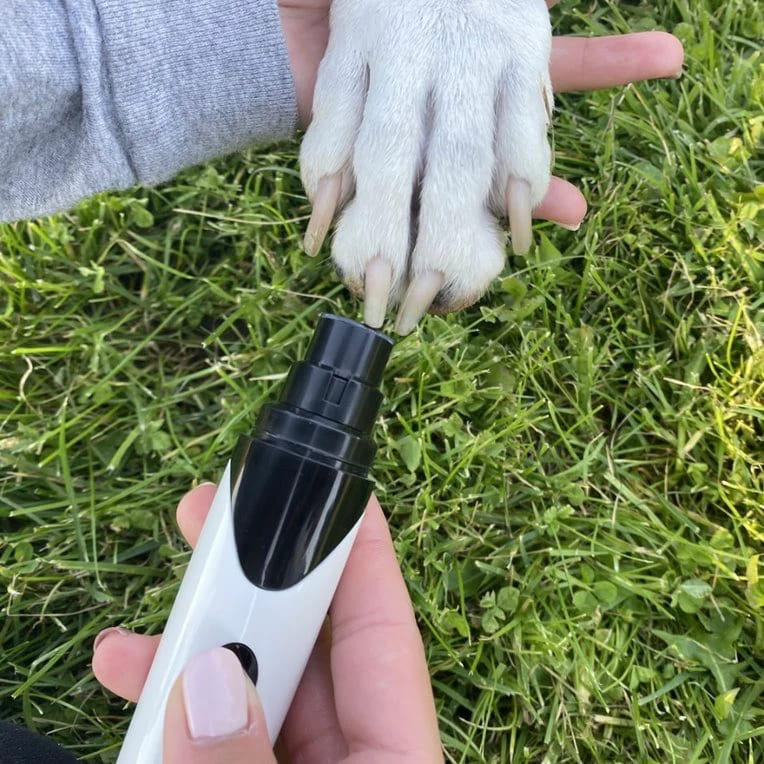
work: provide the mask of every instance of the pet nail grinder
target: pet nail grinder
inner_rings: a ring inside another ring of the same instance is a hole
[[[275,742],[316,640],[353,544],[373,485],[368,475],[376,449],[370,435],[383,397],[378,389],[393,345],[389,337],[354,321],[327,314],[321,316],[305,360],[293,364],[278,402],[261,408],[252,436],[242,436],[226,468],[182,582],[118,759],[118,764],[162,764],[164,711],[170,690],[191,656],[220,645],[233,650],[256,686],[263,705],[270,739]]]

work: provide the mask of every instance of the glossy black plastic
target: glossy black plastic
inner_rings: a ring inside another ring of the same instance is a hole
[[[256,687],[259,675],[259,666],[255,654],[249,646],[239,642],[232,642],[222,646],[234,653],[239,661],[244,671],[249,677]]]
[[[368,475],[376,449],[370,435],[383,397],[378,389],[393,343],[386,335],[345,318],[322,315],[305,359],[296,363],[290,371],[278,403],[266,405],[260,413],[252,438],[241,438],[231,463],[231,497],[235,538],[242,570],[251,582],[261,588],[276,590],[292,587],[324,560],[360,519],[373,487]]]
[[[345,318],[324,314],[320,320],[305,359],[292,366],[280,399],[281,403],[368,434],[377,416],[382,396],[378,389],[393,342],[384,334]]]

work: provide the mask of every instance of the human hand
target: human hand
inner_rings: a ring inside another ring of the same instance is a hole
[[[389,761],[425,763],[442,761],[435,711],[423,647],[383,514],[375,498],[371,500],[331,607],[329,623],[322,632],[283,727],[278,748],[280,762],[350,762],[354,764]],[[220,648],[193,659],[171,692],[165,718],[165,764],[190,764],[275,762],[256,691],[231,652]],[[108,629],[97,636],[94,646],[93,671],[102,685],[123,698],[137,702],[161,637],[140,635],[121,629]],[[193,548],[198,538],[217,487],[206,483],[189,492],[179,503],[176,517],[182,533]]]
[[[435,312],[445,312],[468,305],[478,297],[504,263],[504,247],[480,211],[463,208],[471,182],[445,167],[441,172],[455,204],[445,202],[441,191],[431,190],[427,218],[420,220],[419,235],[428,237],[415,248],[411,276],[421,275],[421,285],[407,284],[408,226],[407,178],[398,178],[396,166],[390,165],[391,180],[386,187],[382,179],[369,187],[368,200],[349,206],[332,250],[336,265],[351,290],[361,295],[367,280],[379,285],[372,300],[367,293],[367,322],[378,326],[384,316],[386,302],[404,299],[398,327],[402,334],[413,327],[439,289]],[[674,36],[663,33],[645,33],[589,39],[561,37],[553,39],[550,63],[551,84],[557,92],[605,88],[651,78],[679,76],[683,60],[682,46]],[[532,214],[575,230],[587,212],[584,197],[571,183],[547,175],[542,118],[534,116],[521,143],[531,153],[527,159],[518,159],[534,178],[530,198],[524,180],[508,210],[515,252],[524,252],[530,244],[531,207],[538,202]],[[323,55],[328,35],[328,0],[281,0],[281,10],[303,121],[308,121],[318,65]],[[306,251],[316,254],[343,199],[348,198],[351,183],[323,168],[336,161],[329,155],[338,152],[338,121],[329,115],[329,139],[314,129],[303,144],[303,173],[314,206],[306,237]],[[483,108],[475,105],[469,129],[473,134],[451,143],[480,144],[476,136]],[[500,217],[505,201],[501,183],[492,193],[492,211]],[[483,170],[478,170],[477,148],[472,147],[466,172],[488,177]],[[401,188],[400,210],[391,208],[387,186]],[[327,115],[343,113],[345,95],[339,95]],[[541,98],[541,87],[523,97],[530,105]],[[482,180],[475,192],[475,204],[480,208],[484,197]],[[343,5],[339,18],[351,12],[352,4]],[[543,30],[528,37],[542,44]],[[437,280],[436,271],[446,271],[445,282]],[[386,251],[385,262],[379,263],[378,249]],[[368,171],[377,176],[386,168],[376,167]],[[508,9],[509,22],[519,11]],[[385,210],[379,209],[380,198],[384,198]],[[388,219],[387,229],[378,221]]]

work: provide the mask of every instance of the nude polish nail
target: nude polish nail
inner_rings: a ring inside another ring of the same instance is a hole
[[[93,651],[95,651],[102,642],[111,635],[127,635],[131,633],[128,630],[121,627],[110,627],[101,631],[95,638],[93,645]]]
[[[219,647],[197,655],[188,664],[182,675],[182,691],[188,730],[193,739],[225,737],[244,730],[248,722],[248,703],[245,677],[238,659],[229,649]]]

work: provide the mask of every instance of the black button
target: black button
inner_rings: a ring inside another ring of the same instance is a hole
[[[239,660],[244,670],[248,675],[255,686],[257,684],[258,674],[258,664],[254,652],[247,646],[241,643],[230,643],[223,646],[235,654]]]

